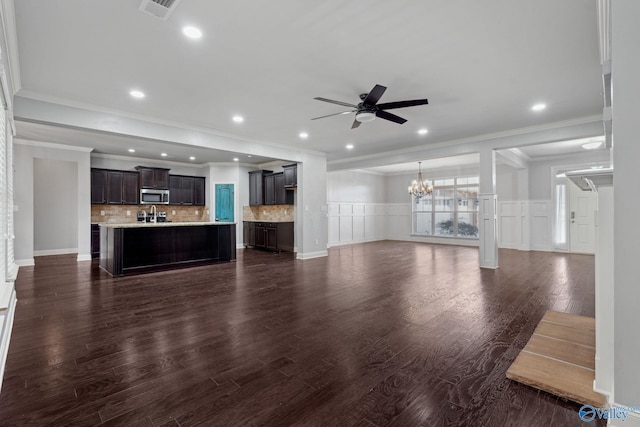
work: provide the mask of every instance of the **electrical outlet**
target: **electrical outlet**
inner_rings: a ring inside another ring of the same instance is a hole
[[[100,213],[101,216],[105,216],[105,211],[103,210],[101,210]]]
[[[207,209],[206,214],[209,215],[210,213],[209,209],[208,211]]]
[[[172,210],[172,215],[175,215],[176,213],[176,211],[174,210]]]
[[[305,211],[309,211],[309,205],[305,205]]]
[[[131,216],[131,211],[129,210],[127,210],[126,213],[127,216]]]
[[[316,246],[317,245],[319,244],[319,240],[317,238],[315,241]]]
[[[284,215],[287,215],[287,211],[288,213],[287,209],[284,209]]]
[[[195,212],[196,217],[198,214],[199,216],[199,212],[197,209]]]

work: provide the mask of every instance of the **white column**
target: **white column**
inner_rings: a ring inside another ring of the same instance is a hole
[[[497,207],[496,182],[495,151],[489,148],[480,151],[480,171],[479,200],[480,204],[479,221],[479,264],[481,268],[489,268],[494,269],[498,268]]]
[[[612,46],[611,56],[612,100],[612,134],[615,165],[614,178],[614,240],[613,244],[614,258],[614,348],[614,395],[615,403],[628,406],[640,406],[640,371],[639,367],[640,344],[640,283],[638,277],[638,243],[640,239],[640,229],[638,219],[640,200],[638,196],[638,162],[640,158],[640,146],[638,139],[640,135],[640,56],[637,51],[640,38],[640,26],[637,21],[640,16],[640,0],[616,0],[611,2]],[[630,423],[628,418],[625,425]]]
[[[328,228],[327,185],[327,174],[326,157],[310,155],[303,155],[302,163],[298,163],[297,175],[298,185],[296,197],[296,208],[295,242],[297,249],[297,259],[307,259],[327,256]]]

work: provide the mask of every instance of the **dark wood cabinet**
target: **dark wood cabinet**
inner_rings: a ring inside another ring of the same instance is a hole
[[[297,164],[291,164],[289,165],[283,165],[284,181],[284,187],[293,189],[297,187]]]
[[[206,196],[205,190],[206,186],[206,177],[194,177],[194,199],[193,204],[197,206],[205,206]]]
[[[261,222],[245,221],[243,224],[243,243],[245,247],[252,247],[264,249],[272,251],[285,251],[292,252],[294,247],[294,222]]]
[[[91,204],[138,204],[138,196],[139,192],[138,183],[138,173],[129,171],[108,170],[98,169],[91,169]]]
[[[275,174],[271,174],[263,176],[263,205],[276,205],[275,192]]]
[[[169,175],[169,192],[170,190],[169,200],[171,205],[187,205],[205,206],[205,183],[206,179],[202,177],[184,176],[176,175]]]
[[[107,204],[107,171],[99,169],[91,169],[91,204]]]
[[[153,168],[141,166],[137,166],[136,169],[139,173],[140,177],[140,188],[153,189],[169,189],[169,169],[159,168]]]
[[[253,203],[260,205],[273,205],[294,204],[294,197],[293,192],[285,190],[285,179],[283,171],[278,173],[266,173],[262,174],[262,187],[258,189],[257,178],[252,181],[252,177],[250,174],[250,203],[258,200],[252,200],[251,196],[252,192],[255,193],[262,192],[262,203]],[[256,173],[252,176],[258,176]]]
[[[263,188],[264,188],[264,176],[271,173],[271,171],[261,170],[257,170],[249,172],[249,205],[252,206],[261,205],[265,204]]]
[[[98,224],[91,224],[91,258],[98,258],[100,254],[100,229]]]
[[[136,172],[124,172],[123,177],[123,185],[122,196],[123,204],[139,204],[139,174]]]

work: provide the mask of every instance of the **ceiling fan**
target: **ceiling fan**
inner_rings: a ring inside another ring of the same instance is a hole
[[[373,121],[377,117],[400,124],[404,123],[408,120],[388,112],[385,110],[423,105],[428,104],[428,99],[422,99],[401,101],[377,104],[387,88],[383,86],[376,84],[370,92],[360,95],[361,102],[356,105],[352,104],[320,97],[314,99],[335,104],[353,108],[353,110],[323,116],[314,118],[312,120],[338,115],[356,113],[355,119],[351,127],[353,129],[358,127],[362,123]]]

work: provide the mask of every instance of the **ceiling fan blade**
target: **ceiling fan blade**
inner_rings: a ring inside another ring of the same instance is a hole
[[[378,104],[378,108],[382,110],[394,109],[401,108],[416,106],[428,104],[428,99],[418,99],[416,100],[412,100],[393,102]]]
[[[351,128],[352,129],[359,127],[361,123],[359,121],[355,120],[354,121]]]
[[[380,110],[376,112],[376,116],[396,123],[401,124],[405,123],[407,120],[391,113],[389,113],[385,111]]]
[[[339,105],[348,107],[357,108],[357,105],[347,103],[339,101],[332,100],[320,97],[316,97],[313,99],[326,102]]]
[[[349,114],[354,112],[357,110],[351,110],[353,111],[348,111],[336,113],[331,114],[323,116],[313,118],[310,120],[315,120],[328,117],[339,115]]]
[[[363,104],[368,105],[375,105],[387,89],[386,87],[376,84],[374,87],[363,100]]]

